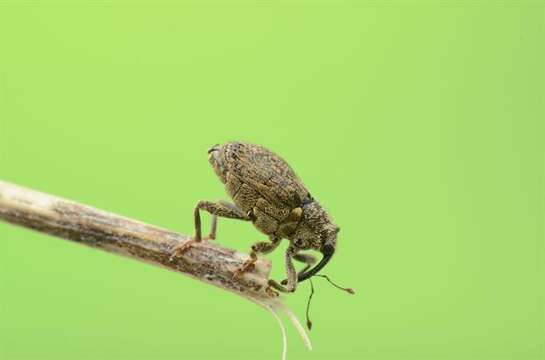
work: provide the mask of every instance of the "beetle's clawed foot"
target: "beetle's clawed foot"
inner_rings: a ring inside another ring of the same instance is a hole
[[[189,240],[172,248],[171,253],[169,260],[172,261],[176,258],[182,255],[188,250],[192,247],[194,246],[194,244],[198,242],[198,241],[193,238]]]
[[[265,288],[265,292],[271,297],[279,297],[279,292],[275,291],[270,285]]]
[[[172,248],[172,253],[169,259],[171,261],[172,261],[177,257],[181,256],[183,254],[192,247],[193,247],[195,243],[198,243],[202,241],[212,241],[216,239],[215,235],[211,234],[207,235],[209,236],[202,237],[198,239],[194,237],[187,241]]]
[[[287,293],[291,293],[295,291],[295,286],[289,287],[282,286],[287,284],[287,280],[284,284],[284,281],[280,282],[282,283],[280,284],[274,280],[270,279],[268,282],[269,288],[272,288],[278,291]]]
[[[236,270],[235,269],[234,276],[237,278],[242,276],[242,274],[250,270],[254,269],[257,258],[251,258],[247,260],[246,260],[241,267]]]

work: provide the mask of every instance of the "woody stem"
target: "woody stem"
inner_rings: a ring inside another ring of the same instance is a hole
[[[205,241],[196,244],[183,254],[172,259],[172,250],[177,246],[190,240],[190,236],[184,235],[70,201],[51,195],[35,191],[5,182],[0,181],[0,220],[117,254],[128,256],[144,262],[150,263],[185,274],[204,282],[254,300],[266,300],[272,296],[266,290],[271,266],[269,261],[261,258],[255,263],[255,267],[241,276],[234,276],[235,271],[243,265],[249,255]]]

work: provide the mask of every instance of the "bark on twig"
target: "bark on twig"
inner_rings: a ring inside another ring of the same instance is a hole
[[[260,258],[253,269],[238,277],[234,276],[234,271],[239,268],[249,255],[205,241],[193,246],[182,255],[171,260],[172,250],[175,246],[187,241],[190,237],[86,206],[47,194],[34,191],[5,182],[0,181],[0,219],[8,222],[111,252],[124,255],[180,272],[202,281],[225,289],[260,303],[272,300],[270,293],[265,291],[271,267],[269,260]]]
[[[214,243],[204,241],[193,246],[180,256],[172,258],[173,248],[191,239],[189,236],[176,233],[57,197],[0,181],[0,219],[11,223],[70,240],[110,252],[127,256],[183,273],[206,283],[214,285],[244,297],[267,309],[278,320],[282,333],[283,344],[282,359],[286,360],[287,342],[286,332],[278,313],[284,313],[299,333],[308,349],[312,349],[309,337],[294,314],[283,304],[282,300],[266,290],[271,266],[267,259],[259,258],[253,269],[238,277],[234,274],[250,256],[231,249],[222,247]]]

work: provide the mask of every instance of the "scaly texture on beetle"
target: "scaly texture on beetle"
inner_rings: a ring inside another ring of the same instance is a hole
[[[183,252],[194,243],[202,240],[201,231],[200,210],[204,210],[212,214],[211,234],[203,239],[215,239],[217,217],[225,217],[252,222],[257,229],[269,236],[269,241],[255,243],[251,248],[250,259],[237,271],[238,275],[251,268],[257,259],[257,253],[266,254],[276,249],[282,239],[287,239],[290,243],[285,255],[287,279],[279,283],[271,279],[268,284],[274,289],[285,292],[294,292],[298,283],[310,278],[326,265],[334,253],[339,228],[333,224],[328,214],[312,196],[288,164],[280,157],[271,151],[260,146],[241,142],[230,142],[220,145],[216,145],[209,149],[209,161],[217,175],[223,183],[234,204],[222,201],[217,202],[199,201],[195,209],[195,235],[193,241],[178,247],[177,253]],[[316,258],[309,253],[301,253],[302,249],[320,251],[323,255],[322,260],[313,268]],[[307,264],[298,274],[293,264],[293,259]]]

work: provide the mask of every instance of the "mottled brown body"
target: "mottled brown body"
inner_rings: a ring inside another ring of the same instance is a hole
[[[316,274],[330,259],[335,249],[338,227],[333,224],[329,216],[309,192],[288,164],[279,156],[261,146],[239,142],[229,142],[222,145],[216,145],[209,150],[209,160],[215,172],[224,184],[227,192],[235,203],[199,201],[195,211],[196,234],[195,241],[200,241],[201,235],[199,209],[205,210],[213,215],[211,232],[208,238],[215,239],[216,225],[216,216],[251,221],[258,230],[269,236],[269,242],[260,242],[252,245],[251,258],[240,271],[241,273],[251,267],[257,257],[257,253],[268,253],[274,250],[283,238],[291,241],[285,256],[287,279],[283,283],[285,287],[272,280],[269,284],[277,290],[291,292],[295,290],[298,281],[303,281]],[[325,256],[315,268],[308,270],[316,261],[313,255],[298,253],[308,249],[320,251]],[[292,259],[308,264],[297,276]]]

